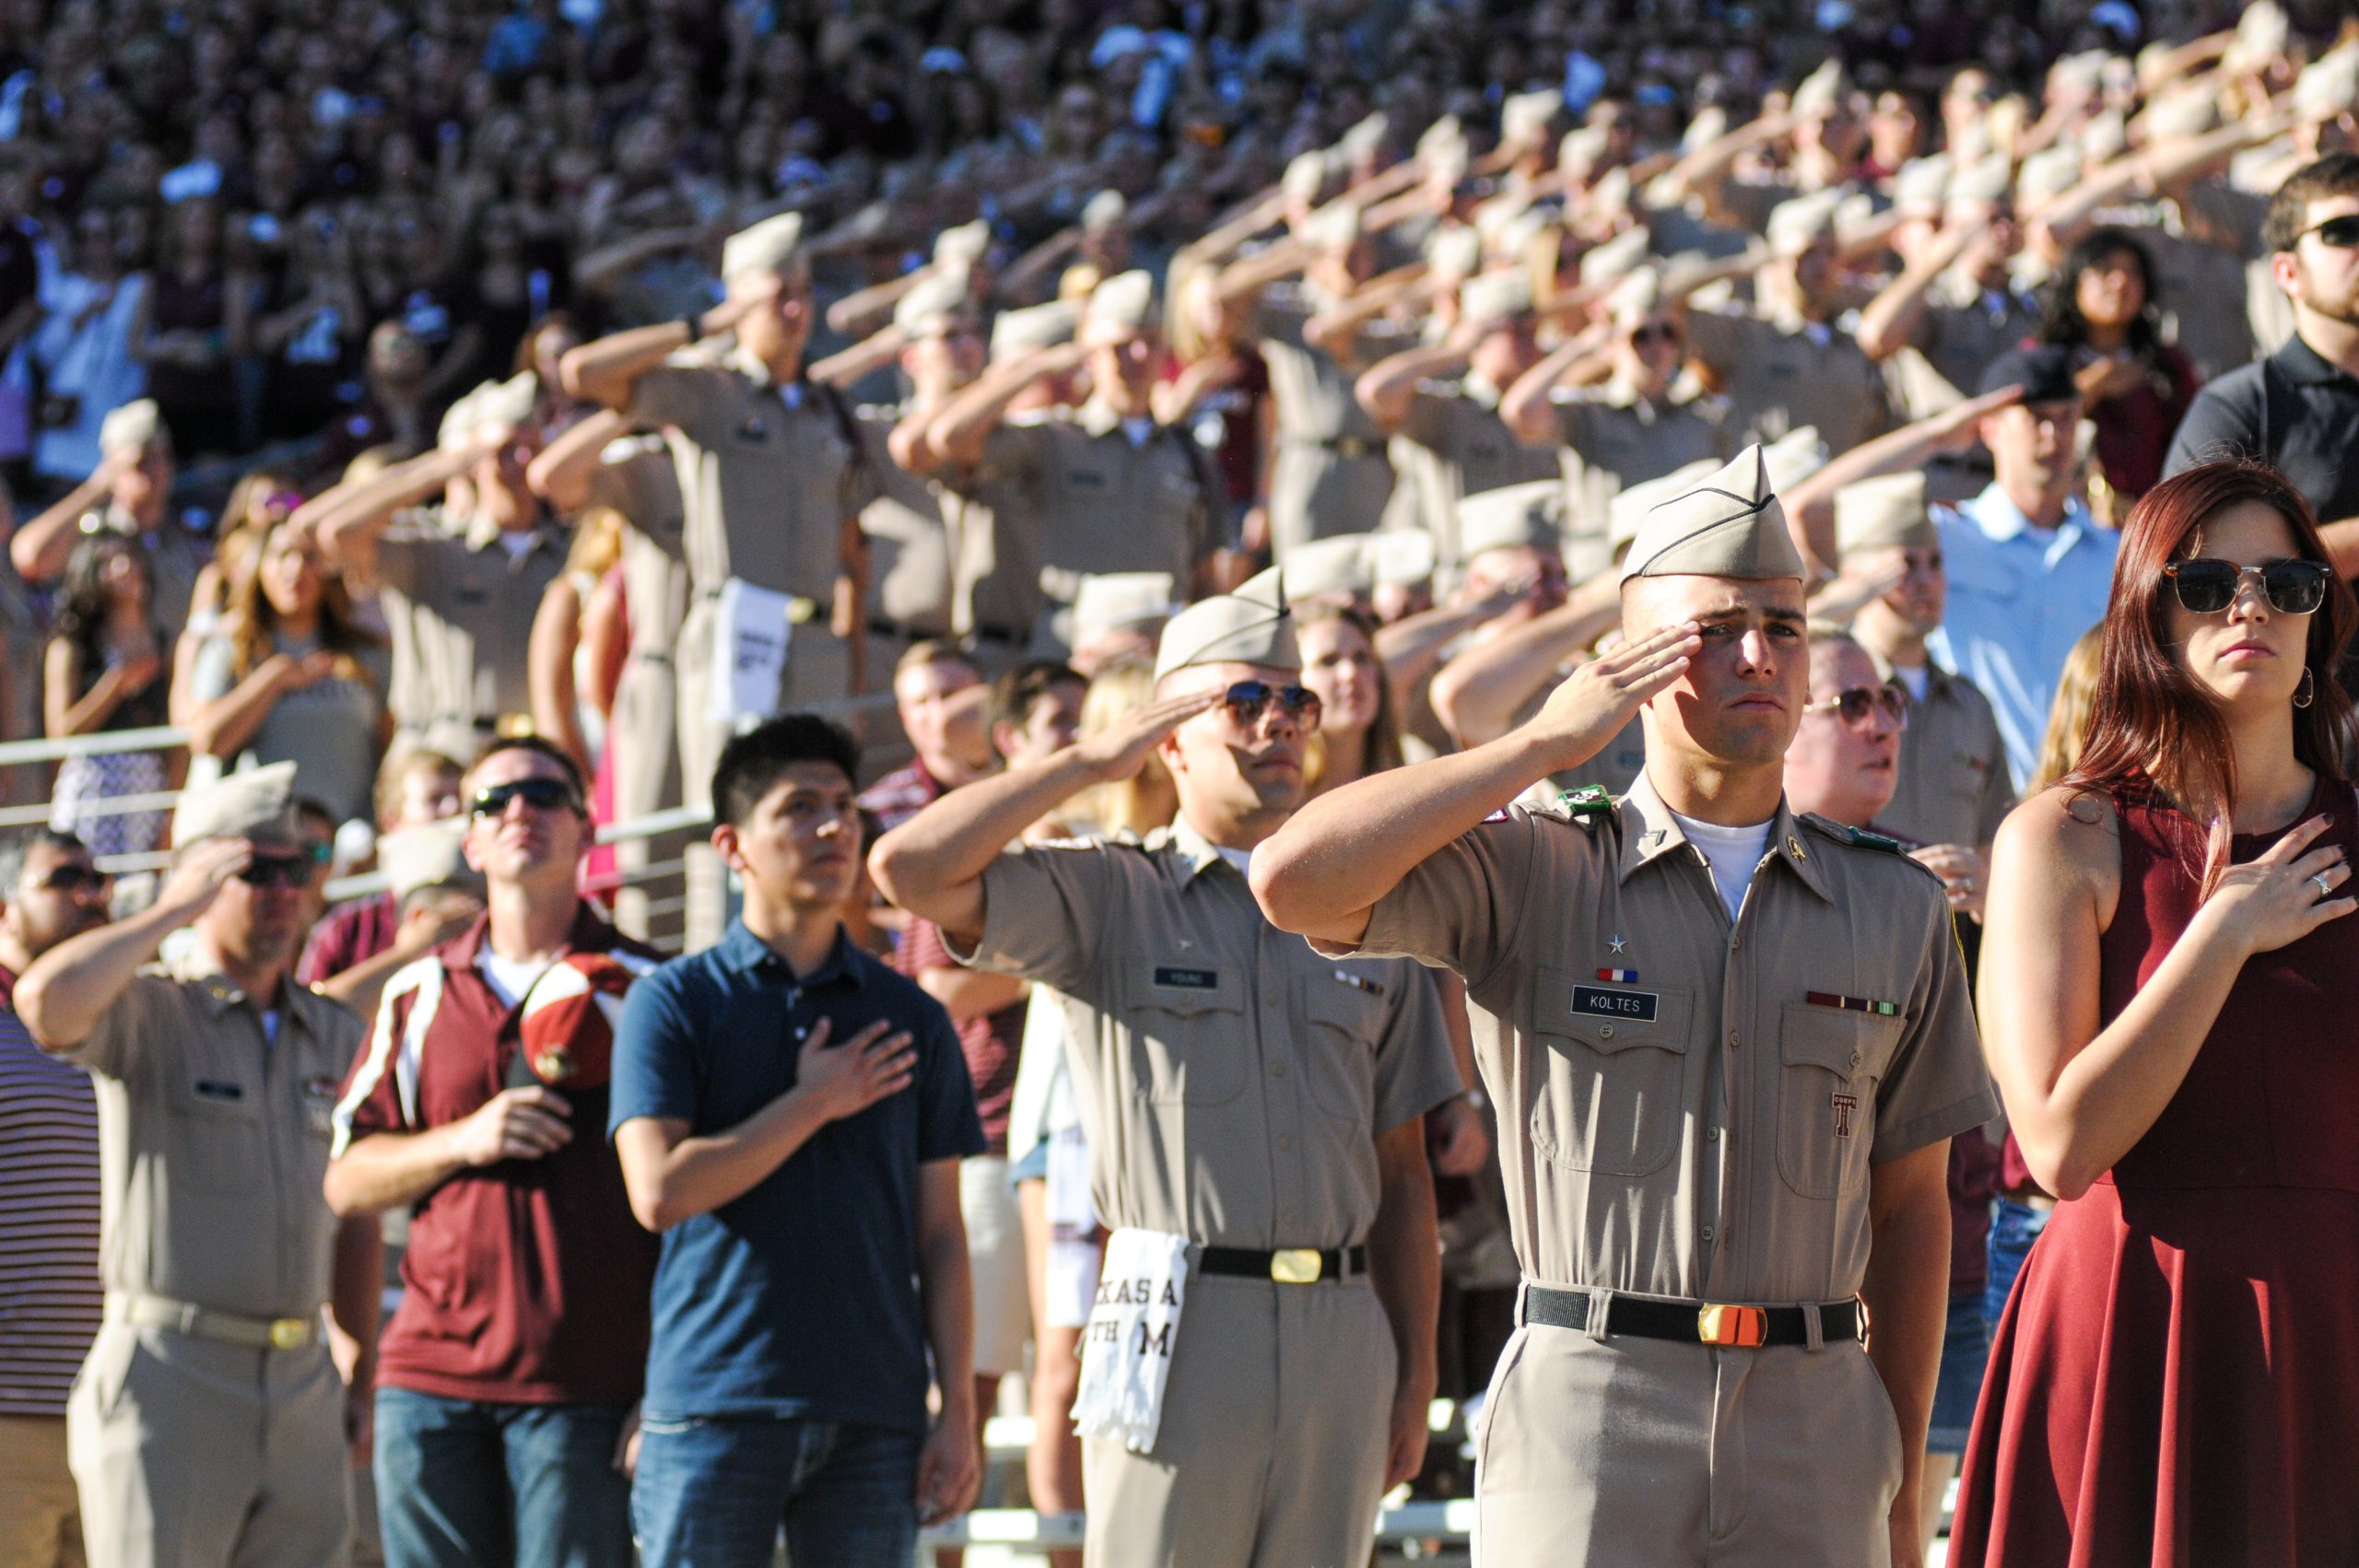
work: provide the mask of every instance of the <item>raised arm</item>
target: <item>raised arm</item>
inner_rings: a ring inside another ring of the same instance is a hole
[[[10,558],[19,576],[30,583],[46,582],[61,575],[79,537],[80,519],[106,504],[117,474],[137,456],[130,449],[120,449],[104,456],[90,475],[20,529],[9,540]]]
[[[441,491],[452,479],[467,473],[479,459],[480,450],[471,438],[391,466],[356,486],[339,486],[307,503],[296,515],[297,525],[311,527],[332,558],[344,559],[358,546],[364,554],[402,509],[419,504]]]
[[[1017,395],[1039,380],[1079,368],[1086,359],[1086,350],[1075,343],[1033,351],[989,370],[972,385],[957,393],[924,427],[921,434],[904,439],[910,471],[922,475],[945,465],[968,465],[980,462],[990,436]]]
[[[252,847],[244,839],[224,838],[202,842],[181,856],[154,903],[135,915],[65,941],[39,957],[18,980],[13,995],[16,1012],[38,1042],[50,1050],[67,1050],[89,1038],[107,1012],[130,985],[139,968],[154,957],[166,935],[194,921],[213,902],[223,883],[251,862]]]
[[[1272,923],[1327,946],[1348,949],[1361,940],[1373,907],[1417,866],[1540,779],[1588,761],[1619,732],[1644,702],[1679,679],[1701,644],[1696,622],[1668,626],[1584,665],[1556,689],[1533,721],[1485,746],[1358,780],[1315,798],[1256,850],[1249,875],[1255,895]]]
[[[1554,393],[1561,384],[1583,384],[1577,375],[1592,365],[1612,329],[1609,323],[1596,322],[1574,333],[1517,380],[1501,397],[1498,411],[1503,423],[1521,444],[1535,447],[1553,447],[1559,441],[1560,425],[1554,405]]]
[[[1397,433],[1410,416],[1419,382],[1452,372],[1465,366],[1482,330],[1461,325],[1435,345],[1421,345],[1384,357],[1361,375],[1355,384],[1355,398],[1379,427],[1388,435]]]
[[[675,322],[632,329],[587,343],[569,351],[559,361],[559,382],[569,395],[592,401],[616,411],[628,411],[637,379],[689,344],[691,337],[687,324]],[[698,337],[710,336],[728,330],[776,289],[774,284],[769,291],[750,288],[734,295],[698,317]]]
[[[856,290],[829,306],[824,315],[828,328],[848,337],[865,336],[888,321],[895,307],[902,297],[934,271],[931,263],[888,280]]]
[[[605,447],[632,430],[632,424],[625,415],[609,409],[604,409],[573,424],[535,455],[526,469],[526,485],[561,517],[573,517],[592,503],[594,482]]]
[[[1988,219],[1977,222],[1963,221],[1944,227],[1923,253],[1863,309],[1854,336],[1864,353],[1881,363],[1913,343],[1925,317],[1928,294],[1935,283],[1958,261],[1973,240],[1988,228]]]
[[[1429,276],[1421,263],[1402,269],[1389,281],[1378,280],[1357,289],[1347,298],[1311,317],[1303,326],[1305,343],[1342,363],[1348,360],[1357,333],[1366,323],[1395,307],[1428,302],[1438,290],[1440,280]]]
[[[848,386],[893,364],[906,342],[901,328],[889,322],[860,342],[811,364],[805,373],[810,380],[839,387]]]
[[[1508,732],[1526,702],[1557,678],[1557,671],[1614,627],[1619,618],[1619,586],[1609,572],[1584,583],[1566,603],[1473,646],[1444,665],[1432,681],[1430,705],[1461,747],[1485,743]]]
[[[1840,453],[1779,497],[1801,546],[1825,574],[1832,574],[1838,556],[1835,528],[1835,497],[1843,487],[1865,479],[1922,468],[1938,456],[1971,450],[1980,419],[2021,400],[2021,387],[2007,387],[1969,400]]]
[[[1215,276],[1213,289],[1219,303],[1224,306],[1241,305],[1273,284],[1301,272],[1309,260],[1309,249],[1299,240],[1289,238],[1276,241],[1256,254],[1223,265]]]
[[[1790,112],[1765,115],[1733,128],[1683,157],[1657,179],[1650,195],[1672,204],[1696,197],[1702,203],[1706,218],[1724,222],[1731,215],[1721,198],[1721,187],[1734,163],[1748,150],[1788,137],[1801,122]]]

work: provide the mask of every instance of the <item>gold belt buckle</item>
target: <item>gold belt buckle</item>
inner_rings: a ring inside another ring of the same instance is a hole
[[[311,1326],[306,1319],[287,1317],[271,1320],[268,1331],[269,1342],[273,1348],[282,1350],[300,1349],[311,1341]]]
[[[1766,1342],[1766,1312],[1758,1307],[1729,1305],[1708,1304],[1700,1307],[1698,1314],[1698,1337],[1703,1343],[1718,1346],[1743,1348],[1759,1347]]]
[[[1274,1251],[1271,1257],[1270,1276],[1274,1282],[1288,1284],[1307,1284],[1318,1282],[1321,1276],[1323,1264],[1320,1253],[1313,1248],[1286,1248]]]

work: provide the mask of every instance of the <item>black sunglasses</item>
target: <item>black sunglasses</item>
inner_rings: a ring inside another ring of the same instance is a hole
[[[2359,215],[2347,214],[2327,219],[2305,231],[2298,238],[2314,235],[2329,247],[2339,249],[2359,248]]]
[[[1658,342],[1676,345],[1680,340],[1681,334],[1678,328],[1669,323],[1657,323],[1638,326],[1629,333],[1629,340],[1633,346],[1643,348]]]
[[[1224,704],[1240,725],[1250,728],[1259,723],[1274,701],[1281,710],[1304,729],[1316,728],[1322,712],[1322,701],[1316,693],[1297,684],[1278,688],[1255,679],[1232,684],[1224,694]]]
[[[299,888],[309,884],[316,864],[307,853],[288,856],[253,856],[245,868],[236,873],[239,880],[257,888]]]
[[[1878,686],[1849,687],[1826,701],[1807,704],[1802,710],[1805,714],[1833,710],[1845,726],[1858,731],[1867,728],[1872,713],[1881,709],[1898,730],[1907,728],[1908,703],[1906,696],[1898,687],[1888,685]]]
[[[56,866],[31,885],[37,887],[71,895],[91,891],[103,891],[111,883],[112,878],[109,873],[92,868],[69,863]]]
[[[545,812],[561,809],[581,810],[581,800],[569,785],[560,780],[546,778],[529,778],[487,788],[477,793],[471,806],[471,814],[477,817],[504,815],[510,802],[520,798],[533,810]]]
[[[2166,564],[2162,573],[2172,581],[2180,605],[2191,614],[2207,614],[2225,611],[2234,602],[2246,573],[2259,576],[2268,603],[2282,614],[2306,614],[2316,612],[2323,603],[2331,569],[2326,564],[2304,559],[2281,560],[2264,567],[2248,567],[2222,559],[2196,558]]]

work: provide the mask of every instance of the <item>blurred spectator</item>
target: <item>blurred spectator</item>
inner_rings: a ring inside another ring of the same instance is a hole
[[[299,982],[315,986],[383,955],[398,945],[404,928],[397,896],[390,891],[368,898],[352,900],[337,908],[311,932],[296,972]],[[382,836],[456,817],[460,813],[461,766],[449,756],[421,747],[390,759],[378,774],[371,792],[375,823]],[[403,962],[421,954],[432,942],[420,942],[400,955]]]
[[[83,538],[69,560],[44,661],[45,733],[55,738],[159,726],[168,721],[167,637],[155,617],[148,559],[135,543],[109,532]],[[166,790],[170,776],[159,751],[138,750],[70,755],[60,766],[52,802],[52,827],[78,835],[100,855],[143,853],[158,847],[166,819],[161,810],[110,811],[106,803],[118,797],[147,795]]]
[[[17,977],[58,942],[104,923],[109,883],[78,839],[35,828],[0,847],[0,1319],[8,1328],[0,1340],[0,1562],[27,1568],[74,1568],[85,1557],[76,1490],[67,1464],[66,1397],[100,1323],[100,1154],[96,1104],[88,1075],[41,1052],[15,1012],[10,996]]]
[[[75,218],[70,252],[41,291],[42,315],[29,345],[37,387],[33,466],[36,476],[58,489],[77,483],[100,466],[101,426],[111,411],[141,396],[147,376],[135,334],[146,305],[148,278],[126,267],[124,225],[111,209],[92,206]]]
[[[892,689],[900,723],[916,755],[907,766],[877,780],[861,796],[862,805],[876,813],[888,832],[946,790],[989,772],[992,762],[987,721],[990,691],[969,660],[952,643],[933,639],[913,645],[901,658],[893,676]]]
[[[2095,452],[2101,474],[2124,509],[2159,481],[2168,443],[2194,399],[2198,379],[2188,357],[2159,335],[2163,303],[2156,295],[2153,264],[2145,247],[2128,230],[2104,227],[2075,241],[2049,287],[2039,341],[2068,349],[2087,416],[2095,424]]]

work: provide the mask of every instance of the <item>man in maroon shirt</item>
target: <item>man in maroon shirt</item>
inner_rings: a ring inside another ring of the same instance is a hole
[[[629,980],[653,966],[653,955],[609,929],[575,893],[576,868],[592,837],[581,779],[571,761],[546,742],[526,738],[494,744],[466,775],[466,859],[487,881],[488,912],[464,934],[395,973],[337,1107],[325,1195],[340,1215],[416,1205],[403,1273],[405,1293],[380,1349],[375,1470],[388,1568],[465,1562],[624,1568],[629,1562],[628,1482],[617,1467],[627,1421],[641,1387],[656,1242],[631,1219],[616,1159],[604,1137],[613,1020]]]

